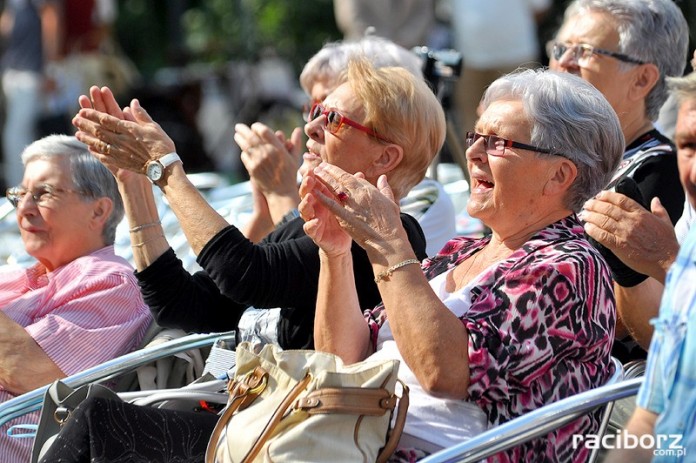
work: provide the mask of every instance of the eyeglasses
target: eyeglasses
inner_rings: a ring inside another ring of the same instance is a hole
[[[11,187],[6,190],[6,196],[10,203],[16,208],[25,196],[29,194],[37,206],[43,206],[50,202],[54,198],[57,193],[74,193],[82,195],[85,193],[77,190],[58,188],[47,184],[39,187],[33,191],[31,191],[21,186]]]
[[[556,153],[548,149],[538,147],[505,139],[494,135],[484,135],[470,131],[466,133],[466,143],[467,147],[471,147],[478,139],[483,139],[485,148],[487,154],[493,156],[504,156],[506,148],[517,148],[548,154],[558,155],[564,157],[564,154]]]
[[[316,102],[309,111],[308,120],[312,121],[325,114],[326,118],[324,124],[324,128],[333,134],[337,133],[343,124],[346,124],[380,140],[389,143],[389,141],[377,133],[376,131],[350,119],[334,109],[327,109],[322,105]]]
[[[584,43],[572,45],[568,45],[556,42],[552,46],[550,56],[558,61],[565,55],[568,50],[571,50],[571,57],[577,62],[579,66],[584,67],[588,66],[593,54],[598,54],[612,57],[618,60],[629,63],[638,64],[645,64],[645,62],[621,53],[600,49]]]
[[[313,99],[307,102],[308,103],[303,104],[302,111],[303,120],[306,122],[310,122],[312,120],[310,116],[312,110],[316,104],[321,104],[322,100]]]

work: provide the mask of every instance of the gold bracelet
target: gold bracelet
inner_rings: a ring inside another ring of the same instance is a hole
[[[161,224],[161,223],[162,222],[159,221],[155,222],[139,225],[129,229],[129,232],[132,233],[140,231],[147,228],[157,226]]]
[[[160,238],[165,238],[164,234],[161,234],[153,238],[143,241],[139,243],[132,243],[131,245],[132,247],[136,247],[138,248],[143,246],[148,243]]]
[[[380,281],[384,280],[392,275],[394,271],[405,266],[412,264],[419,264],[420,266],[420,261],[416,259],[407,259],[390,267],[383,271],[378,274],[374,279],[375,283],[379,283]]]

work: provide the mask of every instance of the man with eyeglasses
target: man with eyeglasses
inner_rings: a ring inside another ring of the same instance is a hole
[[[611,266],[614,278],[618,312],[617,339],[614,355],[624,361],[645,356],[644,350],[637,346],[632,337],[638,340],[646,349],[652,333],[645,307],[657,308],[662,286],[660,282],[632,269],[618,257],[626,245],[625,240],[637,223],[638,211],[645,209],[676,224],[683,211],[684,192],[679,182],[675,147],[671,141],[656,129],[654,123],[668,95],[664,77],[682,75],[685,67],[688,45],[688,26],[679,8],[670,0],[575,0],[566,9],[563,23],[555,39],[548,47],[551,68],[579,75],[601,91],[618,115],[626,141],[624,159],[608,188],[587,203],[580,217],[586,222],[585,229]],[[641,236],[643,240],[657,242],[659,237]]]

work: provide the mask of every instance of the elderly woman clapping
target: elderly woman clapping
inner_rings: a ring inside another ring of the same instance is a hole
[[[499,424],[540,406],[605,383],[612,372],[610,356],[615,320],[615,311],[610,272],[601,256],[584,238],[583,229],[575,214],[586,200],[605,185],[620,161],[624,139],[615,113],[598,91],[577,77],[546,71],[526,71],[499,78],[487,91],[482,102],[485,109],[473,132],[467,134],[467,159],[472,181],[468,212],[485,223],[493,233],[481,239],[455,238],[420,268],[404,237],[390,184],[382,177],[375,188],[361,177],[324,163],[303,180],[301,211],[307,233],[319,244],[322,263],[315,326],[316,349],[337,353],[348,363],[372,357],[401,359],[401,377],[411,388],[411,402],[402,447],[416,447],[428,452],[452,445],[491,425]],[[590,416],[508,452],[510,461],[566,461],[580,457],[588,450],[571,448],[571,434],[592,432],[598,422]],[[349,245],[352,239],[367,251],[384,304],[365,314],[367,322],[358,312],[350,266]]]

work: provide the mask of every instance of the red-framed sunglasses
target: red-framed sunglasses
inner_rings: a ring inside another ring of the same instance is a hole
[[[312,121],[323,115],[327,117],[324,123],[324,128],[333,134],[337,133],[343,124],[346,124],[361,131],[382,141],[390,143],[387,139],[378,134],[375,130],[369,128],[345,116],[335,109],[328,109],[319,103],[314,103],[311,108],[308,115],[308,120]]]

